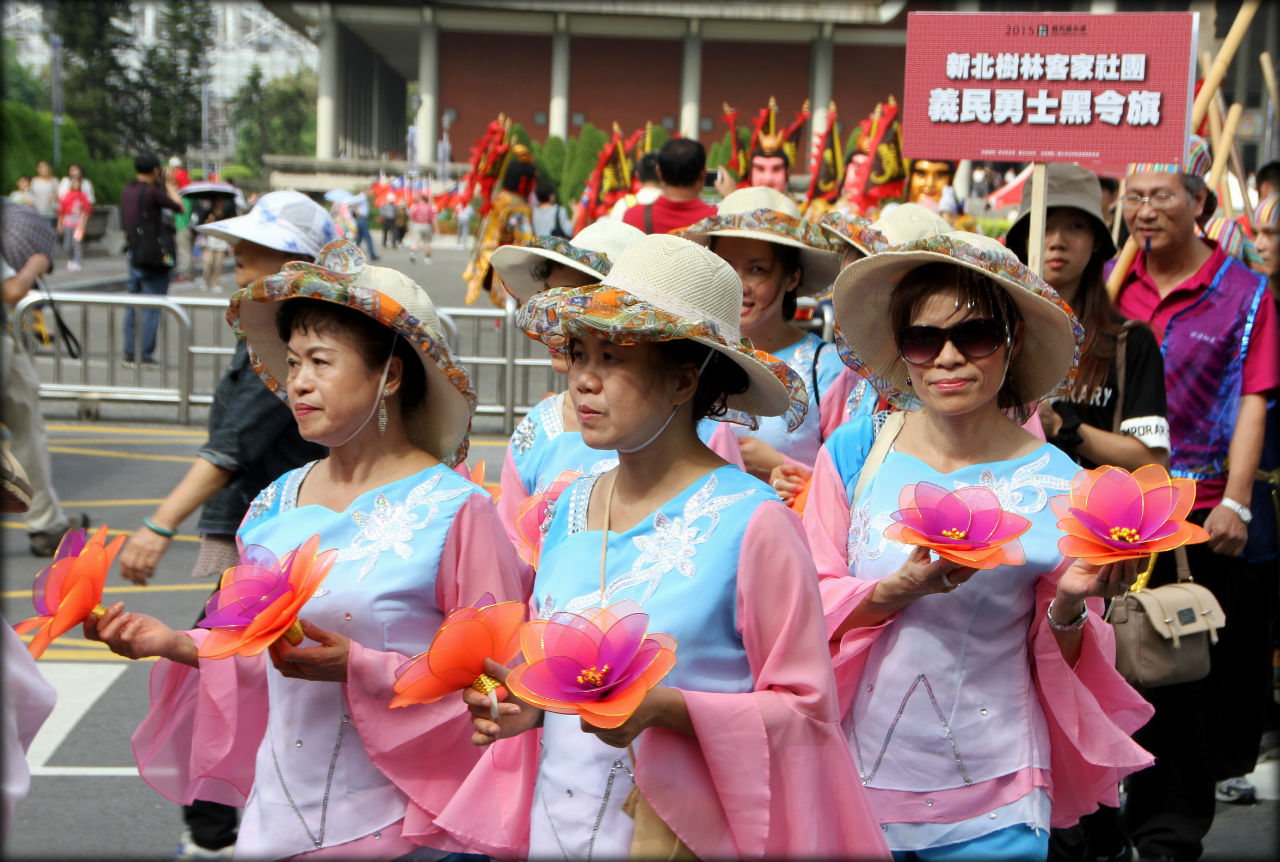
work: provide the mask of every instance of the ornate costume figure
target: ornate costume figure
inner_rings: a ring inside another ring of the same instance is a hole
[[[482,290],[488,292],[489,299],[495,306],[501,306],[505,300],[502,290],[494,288],[490,256],[502,245],[523,243],[533,238],[532,213],[528,198],[536,180],[536,169],[533,164],[532,154],[524,145],[516,144],[510,147],[502,174],[501,187],[488,202],[487,214],[482,208],[482,220],[477,241],[462,277],[467,286],[465,301],[469,306],[478,299]]]

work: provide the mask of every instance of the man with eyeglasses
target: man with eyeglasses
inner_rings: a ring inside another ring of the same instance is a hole
[[[1273,513],[1250,512],[1254,475],[1262,451],[1267,397],[1280,386],[1280,328],[1262,276],[1227,255],[1215,242],[1197,237],[1196,220],[1205,205],[1210,155],[1203,139],[1194,136],[1185,164],[1131,164],[1120,206],[1140,252],[1117,297],[1116,307],[1127,317],[1149,323],[1163,351],[1171,439],[1170,468],[1174,475],[1196,479],[1197,497],[1191,517],[1210,533],[1209,543],[1187,548],[1195,580],[1212,590],[1226,612],[1227,626],[1213,652],[1211,673],[1203,680],[1146,690],[1141,693],[1156,707],[1155,716],[1134,738],[1157,758],[1154,767],[1129,777],[1124,825],[1142,858],[1196,859],[1215,814],[1215,785],[1220,798],[1248,802],[1245,775],[1253,770],[1262,733],[1264,697],[1271,680],[1270,614],[1276,595],[1274,563],[1252,562],[1242,556],[1251,530],[1274,529]],[[1173,555],[1160,556],[1150,586],[1175,580]]]

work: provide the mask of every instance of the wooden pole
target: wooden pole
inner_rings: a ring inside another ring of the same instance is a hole
[[[1240,9],[1212,65],[1206,74],[1202,88],[1193,105],[1191,121],[1191,130],[1197,129],[1204,118],[1214,94],[1221,82],[1260,5],[1260,0],[1245,0]],[[1107,293],[1114,301],[1137,255],[1138,249],[1136,241],[1130,236],[1121,252],[1106,284]]]
[[[1123,222],[1123,197],[1125,193],[1125,180],[1122,178],[1119,183],[1112,219],[1111,234],[1113,245],[1119,247],[1119,239]]]
[[[1028,267],[1038,275],[1042,275],[1044,252],[1047,180],[1047,163],[1037,162],[1033,166],[1030,178],[1032,193],[1028,242]]]
[[[1268,92],[1272,114],[1271,127],[1267,131],[1266,140],[1273,143],[1276,132],[1276,119],[1280,114],[1280,88],[1277,84],[1277,78],[1274,64],[1270,52],[1263,51],[1259,58],[1262,69],[1264,81]],[[1272,157],[1274,150],[1265,154],[1265,157]]]
[[[1221,183],[1229,164],[1230,147],[1235,137],[1243,111],[1242,103],[1233,103],[1228,111],[1222,133],[1215,145],[1213,164],[1208,179],[1208,187],[1216,189]]]

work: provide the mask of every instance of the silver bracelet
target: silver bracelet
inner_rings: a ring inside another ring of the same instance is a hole
[[[1231,498],[1223,496],[1219,504],[1236,514],[1245,525],[1249,525],[1252,519],[1252,514],[1249,507]]]
[[[1060,632],[1074,632],[1082,630],[1088,617],[1088,609],[1086,604],[1080,616],[1069,623],[1065,624],[1058,623],[1054,618],[1052,614],[1054,600],[1051,600],[1047,612],[1048,623],[1053,631]]]

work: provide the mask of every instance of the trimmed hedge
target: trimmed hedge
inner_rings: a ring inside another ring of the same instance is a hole
[[[53,118],[51,112],[35,110],[21,103],[6,100],[0,103],[0,193],[6,194],[15,188],[18,177],[23,175],[32,176],[39,160],[52,160],[53,142]],[[73,118],[64,114],[60,137],[61,160],[52,166],[55,177],[65,176],[68,164],[79,163],[83,167],[85,175],[93,184],[97,204],[118,204],[120,191],[135,175],[132,157],[123,157],[103,162],[96,162],[90,159],[87,147]]]

